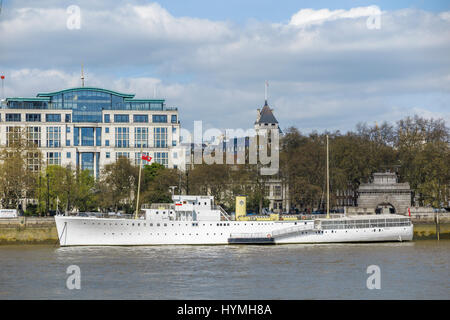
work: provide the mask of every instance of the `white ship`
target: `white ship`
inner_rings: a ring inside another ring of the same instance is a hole
[[[338,218],[302,220],[300,216],[282,216],[275,214],[264,216],[250,216],[245,214],[245,197],[238,197],[236,215],[232,218],[220,207],[214,205],[214,198],[210,196],[173,196],[174,204],[156,204],[142,209],[141,216],[136,219],[68,216],[55,216],[59,240],[61,246],[159,245],[202,245],[314,243],[365,242],[390,241],[410,241],[413,236],[413,226],[409,218],[401,215],[371,215],[343,216]]]
[[[343,216],[336,218],[330,218],[328,148],[328,135],[327,138],[327,218],[305,220],[295,216],[281,216],[277,214],[262,216],[246,216],[246,197],[236,197],[236,214],[232,218],[219,206],[215,206],[213,196],[172,196],[174,204],[155,204],[144,206],[140,216],[136,213],[134,219],[114,218],[55,216],[60,246],[125,245],[213,245],[236,244],[266,244],[367,242],[390,241],[410,241],[413,237],[413,226],[409,218],[401,215],[371,215]],[[140,165],[137,202],[138,209],[141,172]]]

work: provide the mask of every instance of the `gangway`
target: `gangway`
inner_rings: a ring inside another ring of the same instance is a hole
[[[316,230],[313,225],[309,224],[304,224],[276,230],[266,233],[238,233],[230,234],[228,241],[229,244],[275,244],[276,239],[292,236],[300,233],[301,232]]]

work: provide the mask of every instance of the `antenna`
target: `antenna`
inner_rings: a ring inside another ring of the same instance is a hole
[[[268,84],[269,86],[267,79],[265,82],[265,104],[267,104],[268,96]]]
[[[84,77],[83,66],[83,62],[81,65],[81,82],[83,88],[84,86]]]

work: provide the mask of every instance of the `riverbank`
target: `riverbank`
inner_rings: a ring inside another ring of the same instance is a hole
[[[12,219],[0,219],[0,245],[11,244],[55,244],[58,240],[56,225],[53,217],[44,218],[32,217],[21,217]],[[426,240],[437,239],[437,230],[439,230],[439,239],[450,239],[450,219],[445,218],[441,218],[438,228],[433,218],[412,218],[414,226],[414,240]]]
[[[18,217],[20,218],[6,219],[0,219],[0,245],[9,244],[55,244],[58,240],[56,225],[53,217],[37,218],[39,217]]]

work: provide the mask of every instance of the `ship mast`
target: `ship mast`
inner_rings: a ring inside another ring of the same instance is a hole
[[[330,209],[329,211],[330,204],[329,187],[329,152],[328,135],[326,135],[327,149],[326,165],[327,167],[327,188],[327,219],[331,218],[330,217]]]

